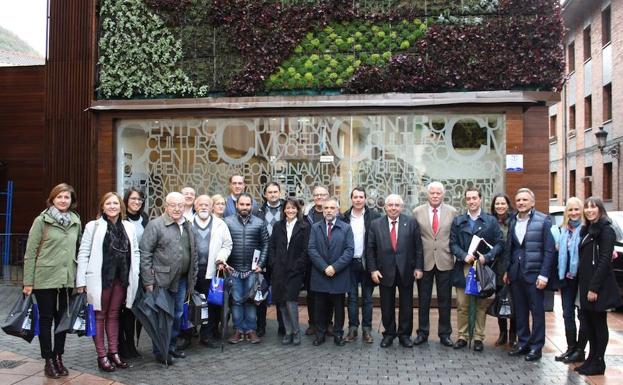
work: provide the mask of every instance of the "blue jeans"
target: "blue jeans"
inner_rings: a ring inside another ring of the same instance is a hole
[[[362,274],[366,274],[368,273],[351,272],[351,285],[348,294],[348,309],[349,329],[354,328],[355,329],[359,327],[359,307],[358,303],[359,297],[359,287],[361,284],[362,308],[362,330],[371,331],[372,323],[373,302],[372,297],[375,286],[367,285]]]
[[[561,297],[564,323],[565,327],[565,331],[576,335],[575,310],[575,299],[577,294],[578,284],[577,279],[570,279],[564,278],[565,285],[560,289]]]
[[[247,296],[254,283],[254,274],[250,274],[247,278],[232,277],[232,281],[233,285],[232,290],[232,297],[233,301],[232,306],[232,314],[234,326],[235,329],[243,333],[247,333],[256,330],[256,306],[254,302],[247,301]]]
[[[173,296],[175,305],[174,310],[174,321],[172,327],[171,337],[169,347],[169,351],[176,351],[176,343],[178,335],[180,334],[183,311],[183,307],[187,292],[188,283],[187,282],[187,277],[183,275],[179,280],[177,293],[169,290],[169,293]],[[160,353],[155,345],[153,345],[153,353],[156,355],[160,355]]]

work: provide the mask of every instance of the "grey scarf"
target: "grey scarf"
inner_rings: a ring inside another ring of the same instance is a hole
[[[55,206],[51,206],[48,210],[48,212],[58,223],[64,227],[68,227],[71,222],[71,215],[69,211],[65,212],[64,213],[59,211]]]

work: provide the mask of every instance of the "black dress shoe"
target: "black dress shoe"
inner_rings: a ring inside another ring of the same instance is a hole
[[[411,348],[413,347],[413,343],[410,337],[405,336],[401,336],[400,338],[399,336],[399,344],[404,347],[407,348]]]
[[[312,341],[313,346],[318,346],[324,343],[325,342],[325,338],[323,337],[316,337],[313,342]]]
[[[529,362],[539,360],[542,356],[542,354],[540,350],[530,350],[524,359]]]
[[[186,356],[185,352],[181,351],[169,351],[169,355],[175,358],[182,358],[180,359],[186,358]]]
[[[518,346],[508,352],[508,355],[511,356],[518,356],[527,354],[531,351],[530,350],[528,347],[524,347]]]
[[[461,349],[467,346],[467,341],[463,339],[458,339],[453,346],[454,349]]]
[[[454,344],[450,337],[441,337],[440,339],[440,343],[445,346],[447,347],[451,347],[455,345]]]
[[[384,336],[380,344],[380,345],[382,348],[386,348],[392,345],[394,337],[387,335],[389,336]]]
[[[155,357],[156,361],[162,364],[168,365],[172,365],[175,363],[175,359],[173,357],[169,356],[168,355],[166,362],[163,357],[159,355],[156,355]]]
[[[345,346],[346,342],[344,338],[339,336],[334,336],[334,344],[338,346]]]
[[[474,351],[481,352],[484,350],[484,346],[482,341],[478,340],[475,340],[474,343]]]
[[[211,348],[217,348],[220,346],[210,339],[206,338],[200,340],[200,344],[206,347]]]
[[[427,342],[428,337],[422,334],[418,334],[413,342],[415,346],[416,345],[419,345],[423,343]]]

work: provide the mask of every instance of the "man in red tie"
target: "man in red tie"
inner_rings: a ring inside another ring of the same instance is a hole
[[[391,346],[395,337],[398,336],[400,344],[404,347],[409,348],[413,347],[411,335],[413,328],[413,290],[414,280],[422,277],[423,260],[422,255],[423,251],[419,227],[415,220],[402,214],[403,200],[399,195],[391,194],[385,199],[385,207],[386,215],[372,221],[369,234],[366,254],[368,270],[374,283],[379,284],[382,321],[384,329],[381,347],[385,348]],[[399,292],[399,323],[396,329],[395,304],[396,288]]]
[[[422,238],[424,259],[422,279],[418,281],[419,314],[419,324],[414,344],[418,345],[427,341],[430,327],[429,317],[432,292],[433,279],[435,280],[439,315],[438,334],[441,344],[448,347],[454,346],[451,338],[452,330],[450,317],[451,309],[452,273],[454,265],[454,257],[451,252],[449,242],[452,222],[458,211],[453,207],[443,203],[445,191],[443,185],[439,182],[431,182],[427,187],[428,202],[415,208],[413,212],[414,217],[419,224]]]

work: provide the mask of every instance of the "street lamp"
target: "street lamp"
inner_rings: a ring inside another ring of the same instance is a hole
[[[619,159],[619,143],[616,143],[610,146],[606,146],[608,132],[604,131],[603,126],[600,126],[598,131],[595,134],[597,142],[597,146],[603,156],[607,154],[616,159]]]

